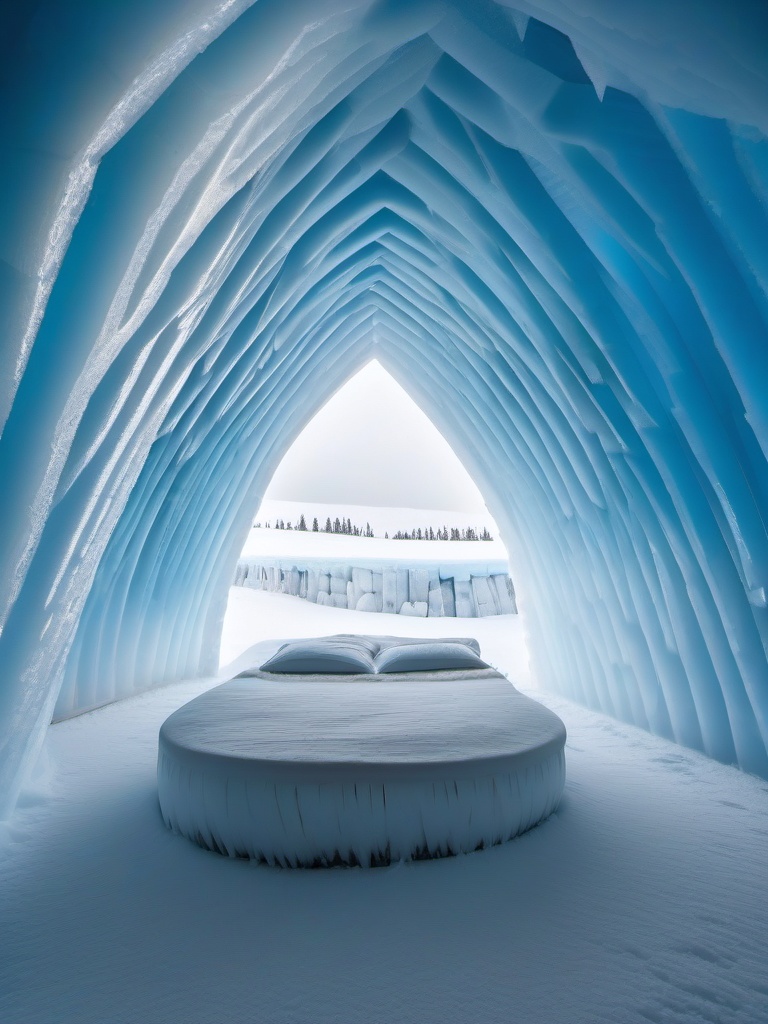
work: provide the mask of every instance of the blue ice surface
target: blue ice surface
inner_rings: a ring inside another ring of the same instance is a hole
[[[509,551],[538,678],[549,689],[768,777],[768,532],[768,247],[768,7],[760,0],[663,2],[659,0],[520,0],[520,4],[442,0],[233,0],[113,0],[44,0],[3,14],[0,193],[0,482],[0,794],[9,809],[62,691],[81,708],[215,668],[228,585],[255,509],[279,460],[307,420],[365,362],[375,356],[431,416],[479,483]]]

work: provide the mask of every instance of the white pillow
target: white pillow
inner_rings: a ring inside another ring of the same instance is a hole
[[[379,641],[379,637],[361,634],[337,634],[319,639],[335,645],[350,646],[365,650],[374,658],[379,652],[380,646]]]
[[[407,644],[388,646],[381,651],[374,662],[376,672],[381,673],[434,671],[457,669],[476,669],[489,667],[470,647],[463,643],[452,641],[435,641],[416,644]]]
[[[282,646],[275,655],[260,666],[263,671],[286,674],[370,674],[375,672],[373,659],[366,645],[354,643],[346,639],[340,640],[336,638],[321,638],[319,639],[295,641]]]
[[[481,651],[478,639],[471,638],[446,637],[442,638],[406,637],[386,635],[381,635],[369,638],[378,641],[380,651],[396,646],[426,645],[443,644],[447,643],[464,645],[480,656]]]

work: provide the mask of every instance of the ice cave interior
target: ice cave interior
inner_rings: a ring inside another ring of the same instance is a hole
[[[62,693],[76,709],[214,671],[228,587],[251,520],[274,469],[301,428],[343,382],[374,356],[432,418],[477,480],[508,549],[538,680],[543,687],[760,776],[768,776],[768,300],[768,7],[760,0],[346,0],[39,0],[3,6],[0,21],[3,162],[0,166],[0,666],[0,800],[8,813]]]

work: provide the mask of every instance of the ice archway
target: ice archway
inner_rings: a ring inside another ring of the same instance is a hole
[[[2,270],[0,662],[2,666],[0,791],[9,803],[55,705],[68,712],[212,667],[231,570],[254,507],[284,450],[315,408],[372,353],[410,390],[472,470],[508,543],[542,684],[749,770],[768,775],[767,575],[768,435],[767,11],[762,3],[530,0],[507,3],[236,0],[44,1],[5,13],[3,73]]]

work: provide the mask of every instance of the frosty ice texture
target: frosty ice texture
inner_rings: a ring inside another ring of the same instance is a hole
[[[234,585],[289,594],[319,604],[363,611],[413,614],[415,605],[423,616],[456,616],[456,590],[468,591],[469,607],[464,612],[470,617],[516,613],[515,592],[504,563],[432,563],[415,569],[396,562],[371,562],[379,571],[333,559],[307,558],[298,560],[274,558],[268,559],[240,558],[235,572]],[[397,597],[399,575],[402,581],[399,604]],[[343,590],[337,586],[334,592],[334,580],[343,582]]]
[[[255,507],[289,442],[334,390],[373,354],[429,413],[473,473],[507,544],[541,684],[753,772],[768,775],[768,611],[766,607],[768,475],[767,215],[768,9],[761,0],[739,3],[645,0],[530,0],[515,7],[503,3],[222,0],[80,0],[15,5],[4,29],[0,190],[0,482],[0,795],[8,808],[61,693],[82,707],[213,668],[229,582]]]

